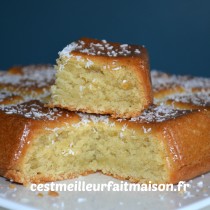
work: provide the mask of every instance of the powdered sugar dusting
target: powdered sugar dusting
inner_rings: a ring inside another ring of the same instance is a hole
[[[143,111],[143,112],[140,116],[133,118],[132,118],[128,121],[135,122],[144,122],[148,123],[153,122],[162,122],[167,120],[174,119],[178,117],[186,114],[192,112],[188,110],[178,110],[171,108],[173,107],[169,107],[162,105],[158,106],[152,106],[148,109]]]
[[[156,93],[157,92],[163,89],[179,87],[183,88],[186,91],[190,92],[195,89],[201,89],[199,90],[206,89],[210,89],[210,78],[195,77],[189,76],[172,75],[161,72],[160,72],[153,70],[152,72],[151,70],[151,75],[153,87],[153,89]]]
[[[101,41],[97,40],[87,39],[83,39],[85,40],[80,40],[76,42],[74,42],[67,46],[60,52],[59,53],[60,56],[70,57],[73,51],[96,56],[96,55],[101,56],[115,57],[120,56],[140,56],[142,47],[140,46],[124,44],[119,44],[107,42],[106,40]]]
[[[122,128],[122,132],[126,130],[128,125],[127,126],[126,122],[148,123],[155,122],[162,122],[170,119],[174,119],[178,117],[193,112],[189,110],[182,110],[174,109],[165,105],[155,106],[156,105],[152,106],[148,109],[143,112],[140,116],[133,118],[129,120],[118,118],[116,121],[124,123]],[[115,124],[108,115],[97,115],[81,113],[77,113],[82,121],[72,125],[74,127],[79,127],[82,125],[86,125],[90,123],[95,123],[93,124],[100,122],[104,123],[110,126],[111,127],[115,126]],[[147,128],[143,128],[144,132],[147,133],[151,131],[151,128],[145,129]]]
[[[28,118],[36,120],[55,120],[62,116],[68,116],[68,112],[66,112],[60,109],[54,108],[52,109],[44,107],[42,103],[34,100],[35,101],[26,102],[21,104],[9,106],[10,107],[0,107],[0,111],[2,111],[6,114],[10,115],[12,114],[24,116],[26,118]]]
[[[191,93],[177,94],[171,95],[166,98],[166,102],[168,100],[176,101],[174,102],[179,102],[183,103],[190,104],[198,106],[202,106],[205,107],[210,106],[210,93],[209,91],[207,92],[201,92]]]
[[[10,91],[5,90],[1,90],[0,93],[0,102],[2,102],[5,98],[12,97],[14,94]]]
[[[68,45],[60,52],[59,51],[59,56],[61,56],[70,57],[70,53],[78,47],[78,43],[74,42],[72,42],[72,43]]]
[[[90,114],[80,113],[78,112],[77,114],[80,118],[80,122],[73,124],[71,125],[74,127],[78,128],[82,125],[86,125],[90,123],[94,123],[95,124],[99,122],[101,122],[110,126],[111,127],[115,126],[115,123],[111,122],[108,115],[96,115]]]
[[[48,86],[52,84],[54,84],[53,83],[55,79],[55,71],[53,67],[51,66],[42,66],[36,65],[38,66],[27,66],[22,68],[20,74],[5,74],[1,75],[0,80],[0,84],[7,85],[17,86],[19,88],[30,88],[35,87],[40,88]]]

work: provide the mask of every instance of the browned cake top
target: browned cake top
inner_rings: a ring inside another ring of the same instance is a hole
[[[172,100],[176,102],[178,102],[190,104],[198,106],[209,107],[210,105],[210,92],[196,92],[198,93],[193,93],[179,94],[171,95],[167,97],[168,100]]]
[[[183,110],[173,109],[172,107],[168,107],[163,105],[157,106],[153,105],[155,106],[152,106],[148,109],[143,111],[143,112],[139,117],[131,118],[130,121],[135,122],[144,122],[148,123],[155,122],[162,122],[167,120],[174,119],[183,115],[185,115],[192,112],[192,111],[187,110]]]
[[[183,88],[187,91],[190,91],[197,88],[200,89],[210,89],[210,78],[195,77],[189,76],[172,75],[156,71],[151,71],[151,75],[153,87],[153,90],[157,92],[163,89],[168,89],[173,88],[178,86]]]
[[[12,68],[7,74],[4,73],[0,75],[0,85],[9,85],[17,87],[32,88],[34,87],[39,88],[48,86],[54,83],[55,77],[55,71],[53,67],[51,66],[43,66],[39,65],[41,66],[28,66],[20,68],[21,67],[16,68]]]
[[[37,100],[32,100],[34,101],[31,101],[23,103],[16,105],[1,107],[0,106],[0,111],[4,112],[5,114],[12,115],[12,114],[24,116],[26,118],[37,120],[55,120],[59,118],[59,117],[66,116],[66,117],[70,116],[70,113],[66,111],[56,108],[50,108],[44,107],[44,106],[41,102]]]
[[[94,39],[83,38],[79,40],[72,43],[67,46],[60,52],[59,53],[60,56],[63,56],[70,57],[70,54],[85,54],[95,56],[117,57],[121,57],[140,56],[145,47],[142,46],[132,45],[107,42],[106,40],[102,40],[102,41]]]

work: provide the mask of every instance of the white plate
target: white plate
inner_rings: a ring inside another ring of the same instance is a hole
[[[3,178],[0,178],[0,206],[11,209],[19,210],[46,209],[50,210],[54,209],[89,210],[99,209],[106,210],[116,210],[155,209],[167,210],[178,209],[188,210],[199,209],[209,206],[208,209],[210,209],[210,173],[187,182],[192,186],[185,192],[124,192],[115,192],[111,191],[95,192],[60,192],[58,197],[49,196],[46,191],[43,193],[44,197],[39,197],[37,192],[30,191],[30,189],[17,184],[15,184],[16,188],[12,190],[10,186],[11,183]],[[116,179],[98,173],[84,177],[80,177],[76,179],[63,181],[58,183],[74,183],[79,180],[88,183],[107,183],[111,180],[115,183],[120,183],[120,181]]]

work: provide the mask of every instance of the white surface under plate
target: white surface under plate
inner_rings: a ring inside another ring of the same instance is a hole
[[[37,192],[30,191],[30,189],[17,184],[16,183],[14,189],[11,188],[11,183],[3,178],[0,177],[0,206],[10,209],[32,210],[33,209],[60,209],[83,210],[100,210],[98,209],[107,210],[117,210],[154,209],[169,210],[178,209],[188,210],[199,209],[210,209],[210,173],[187,182],[192,186],[185,192],[120,192],[107,191],[99,192],[60,192],[58,197],[49,196],[47,192],[43,192],[44,197],[39,197]],[[122,183],[118,180],[98,173],[99,174],[94,174],[84,177],[80,177],[76,179],[57,182],[55,183],[74,183],[79,180],[88,183],[107,183],[111,180],[115,183]]]

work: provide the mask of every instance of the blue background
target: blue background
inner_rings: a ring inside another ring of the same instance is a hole
[[[32,1],[20,0],[1,0],[0,9],[0,69],[5,69],[18,64],[55,63],[58,51],[62,50],[67,44],[83,36],[119,42],[133,44],[144,44],[149,50],[151,64],[151,68],[173,73],[198,75],[210,77],[210,0],[148,0],[107,0],[103,1],[97,0],[73,0],[41,0]]]

